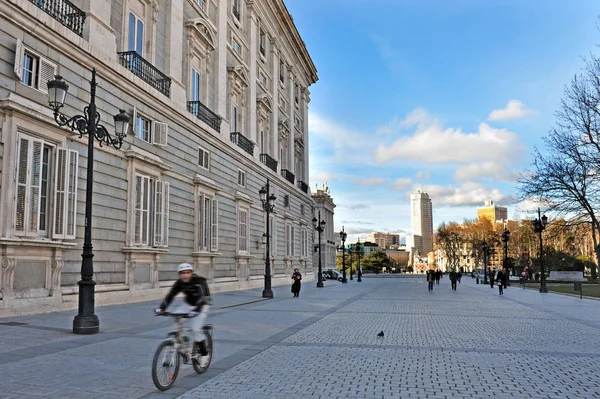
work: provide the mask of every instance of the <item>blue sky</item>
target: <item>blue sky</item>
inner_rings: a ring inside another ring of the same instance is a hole
[[[336,230],[344,226],[352,239],[372,231],[410,233],[409,194],[420,188],[430,193],[434,210],[434,230],[440,222],[476,217],[476,208],[487,198],[509,207],[509,217],[528,209],[527,204],[515,205],[515,180],[530,163],[532,150],[554,123],[554,117],[564,86],[583,65],[582,56],[598,51],[600,32],[597,28],[600,3],[591,0],[285,0],[318,70],[319,81],[310,88],[309,129],[310,187],[327,182],[337,207],[335,216]]]

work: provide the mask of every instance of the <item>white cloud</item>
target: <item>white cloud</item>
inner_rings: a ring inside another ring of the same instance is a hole
[[[455,173],[455,178],[460,181],[470,181],[477,180],[481,178],[487,178],[496,181],[516,182],[519,177],[518,172],[507,169],[505,164],[492,161],[487,161],[489,162],[473,163],[458,167]]]
[[[471,133],[464,132],[460,129],[445,128],[433,117],[422,109],[412,111],[402,123],[406,126],[417,124],[417,128],[412,136],[402,136],[390,145],[380,144],[374,152],[374,160],[379,163],[384,163],[396,160],[410,160],[431,163],[464,163],[482,161],[500,158],[509,162],[518,160],[524,149],[517,135],[505,129],[496,129],[484,123],[480,124],[477,132]]]
[[[516,100],[510,100],[504,109],[498,109],[494,110],[489,114],[488,119],[493,121],[497,121],[521,118],[526,116],[533,115],[536,113],[534,110],[524,108],[524,104],[520,101]]]
[[[310,179],[311,183],[316,184],[320,183],[321,184],[328,182],[338,181],[337,180],[337,178],[332,174],[328,172],[320,172],[313,175],[311,173]]]
[[[430,171],[426,170],[424,171],[418,171],[415,175],[416,180],[422,180],[424,181],[429,180],[431,173],[430,175]]]
[[[374,186],[385,185],[387,182],[387,180],[383,178],[356,178],[354,182],[355,187],[356,186]]]
[[[459,206],[468,205],[479,205],[484,203],[484,201],[490,199],[498,203],[506,197],[496,188],[488,188],[479,183],[473,182],[465,182],[459,187],[435,185],[414,185],[412,191],[420,190],[428,193],[432,201],[434,208],[439,205]]]
[[[412,180],[409,178],[399,178],[393,183],[392,188],[392,190],[402,191],[408,187],[412,184]]]

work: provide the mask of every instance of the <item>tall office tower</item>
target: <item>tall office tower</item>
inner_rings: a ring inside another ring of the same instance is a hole
[[[411,194],[411,223],[414,247],[419,251],[420,256],[424,256],[433,251],[433,228],[432,205],[429,195],[425,192],[417,191],[417,194]]]
[[[367,240],[378,245],[382,249],[387,249],[393,245],[398,245],[400,241],[400,237],[399,234],[388,233],[380,232],[374,232],[367,235]]]

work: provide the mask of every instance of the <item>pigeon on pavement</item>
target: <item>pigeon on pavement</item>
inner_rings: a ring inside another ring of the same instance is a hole
[[[379,337],[384,337],[384,331],[382,330],[381,332],[376,335]]]

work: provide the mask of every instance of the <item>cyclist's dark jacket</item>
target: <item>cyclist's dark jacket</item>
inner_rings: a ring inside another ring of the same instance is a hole
[[[195,274],[193,274],[188,283],[184,283],[182,279],[178,279],[174,284],[169,292],[159,307],[164,311],[168,307],[176,295],[181,292],[185,295],[185,301],[190,305],[195,307],[195,311],[200,312],[205,305],[210,305],[210,293],[206,279]]]

